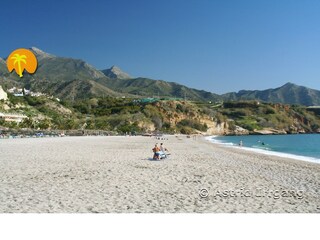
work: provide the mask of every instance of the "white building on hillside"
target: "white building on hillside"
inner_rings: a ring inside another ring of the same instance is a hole
[[[32,91],[25,88],[18,88],[14,87],[10,89],[8,89],[8,92],[14,95],[14,96],[21,97],[26,95],[26,96],[28,95],[36,97],[45,96],[46,96],[46,94],[39,92],[32,92]]]
[[[7,94],[3,89],[1,85],[0,88],[0,100],[7,100],[8,98]]]

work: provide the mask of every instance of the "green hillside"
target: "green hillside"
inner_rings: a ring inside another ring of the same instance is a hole
[[[168,82],[161,80],[154,80],[146,78],[135,78],[133,79],[102,79],[97,81],[115,91],[123,93],[127,93],[135,95],[151,97],[154,96],[164,97],[185,98],[189,100],[208,101],[217,101],[221,99],[219,95],[212,93],[195,89],[189,88],[180,84],[172,82]]]
[[[29,117],[19,124],[7,122],[0,118],[0,128],[44,130],[57,129],[67,130],[71,129],[78,130],[101,130],[115,132],[121,134],[131,132],[139,133],[152,132],[181,133],[185,134],[200,133],[212,135],[225,134],[233,135],[238,134],[282,134],[305,133],[320,133],[320,116],[317,111],[302,106],[266,103],[261,103],[253,101],[226,102],[219,104],[211,104],[207,102],[178,101],[157,99],[152,102],[144,102],[137,99],[111,97],[79,99],[72,101],[59,101],[44,96],[40,97],[15,97],[9,93],[9,101],[0,101],[0,112],[7,113],[20,113]]]
[[[285,134],[296,133],[305,133],[320,132],[320,115],[308,108],[298,105],[294,105],[266,103],[262,103],[255,101],[240,101],[236,102],[226,102],[215,110],[227,119],[231,119],[229,126],[231,131],[236,125],[248,130],[252,134],[262,133],[262,130],[267,130],[270,132]]]

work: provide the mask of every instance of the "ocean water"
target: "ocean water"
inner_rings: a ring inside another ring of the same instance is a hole
[[[243,144],[241,148],[252,151],[259,152],[266,154],[292,158],[302,160],[315,162],[320,163],[320,134],[297,134],[295,135],[259,135],[237,136],[212,136],[207,138],[209,141],[235,147],[240,147],[239,144],[241,140]]]

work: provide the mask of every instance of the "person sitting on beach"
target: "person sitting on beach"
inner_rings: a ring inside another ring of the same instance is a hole
[[[168,154],[166,152],[170,151],[168,149],[164,147],[163,143],[161,143],[160,146],[160,153],[166,156]]]
[[[154,153],[153,159],[161,160],[160,159],[160,147],[159,149],[158,144],[155,144],[155,146],[152,150]]]

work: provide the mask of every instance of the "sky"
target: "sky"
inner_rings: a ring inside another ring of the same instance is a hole
[[[58,56],[83,59],[98,69],[105,69],[115,65],[136,78],[140,76],[175,82],[191,87],[217,93],[223,93],[242,90],[259,90],[278,87],[288,82],[320,90],[320,1],[316,0],[163,0],[136,0],[72,1],[66,0],[40,1],[2,0],[1,4],[0,21],[1,32],[0,39],[0,57],[7,57],[13,49],[35,47]]]

